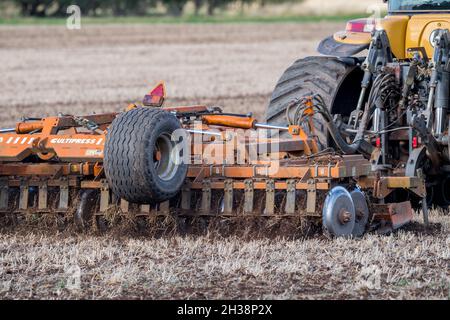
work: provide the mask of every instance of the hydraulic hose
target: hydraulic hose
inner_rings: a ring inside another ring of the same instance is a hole
[[[338,147],[345,154],[354,154],[358,152],[366,154],[371,154],[374,148],[371,143],[365,140],[364,137],[370,118],[375,109],[383,109],[386,103],[386,101],[396,95],[395,84],[395,79],[393,79],[393,75],[388,73],[389,74],[381,74],[375,79],[366,104],[364,110],[361,120],[357,129],[357,132],[351,144],[348,144],[342,136],[339,130],[334,123],[328,110],[323,103],[320,109],[321,113],[324,117],[331,136]]]
[[[366,104],[364,112],[356,135],[352,143],[348,144],[342,136],[339,129],[334,123],[333,118],[324,102],[322,97],[319,94],[313,97],[315,102],[314,104],[317,112],[322,115],[327,125],[328,130],[337,147],[345,154],[354,154],[358,152],[366,154],[372,154],[373,146],[364,139],[365,128],[367,127],[368,119],[369,121],[370,109],[369,104]],[[300,112],[296,112],[297,115]]]

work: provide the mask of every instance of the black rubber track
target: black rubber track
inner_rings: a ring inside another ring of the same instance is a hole
[[[171,114],[155,108],[138,108],[119,115],[113,122],[106,137],[104,163],[105,174],[110,187],[115,195],[130,202],[142,204],[155,204],[171,199],[178,193],[185,179],[187,171],[187,164],[181,164],[176,167],[176,172],[172,179],[166,181],[159,178],[155,168],[154,151],[156,138],[165,133],[170,134],[181,126],[177,118]]]
[[[306,57],[308,58],[298,60],[286,70],[279,80],[273,92],[268,106],[266,112],[266,120],[269,124],[280,125],[287,125],[286,112],[287,106],[295,99],[314,94],[320,94],[328,106],[331,106],[341,83],[353,67],[350,67],[335,58],[329,57]],[[328,147],[327,130],[321,115],[314,115],[314,121],[316,134],[318,138],[321,149]]]

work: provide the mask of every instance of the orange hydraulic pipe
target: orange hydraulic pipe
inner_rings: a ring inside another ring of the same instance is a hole
[[[255,127],[256,119],[249,117],[230,116],[226,115],[203,115],[202,118],[203,122],[208,125],[216,125],[236,128],[247,129],[251,129]]]
[[[16,128],[16,133],[19,134],[25,134],[38,130],[42,130],[44,126],[42,121],[37,121],[39,122],[23,122],[17,123]]]

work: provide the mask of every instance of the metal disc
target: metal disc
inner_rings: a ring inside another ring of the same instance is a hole
[[[343,186],[337,186],[330,191],[326,198],[322,214],[322,222],[324,229],[332,235],[337,237],[342,236],[351,236],[355,223],[355,209],[351,195]]]
[[[350,193],[354,204],[356,216],[355,217],[355,224],[353,230],[351,234],[358,237],[363,235],[366,229],[367,224],[369,219],[369,209],[364,195],[359,189],[355,189]]]
[[[74,215],[74,221],[76,226],[81,230],[85,229],[91,225],[91,220],[93,216],[94,207],[95,207],[98,196],[98,191],[93,189],[89,189],[82,191],[77,209]]]

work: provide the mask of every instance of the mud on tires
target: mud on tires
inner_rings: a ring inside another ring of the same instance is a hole
[[[105,144],[104,167],[106,176],[110,187],[115,195],[132,203],[145,204],[156,204],[170,199],[177,195],[186,177],[187,171],[187,164],[177,164],[172,157],[172,150],[176,144],[171,139],[172,133],[181,127],[178,119],[173,115],[160,109],[152,108],[138,108],[119,115],[113,122],[109,129]]]

